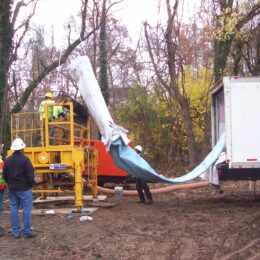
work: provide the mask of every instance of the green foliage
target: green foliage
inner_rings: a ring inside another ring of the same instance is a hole
[[[129,136],[132,141],[134,145],[141,144],[145,149],[146,156],[151,159],[153,159],[160,156],[160,146],[164,140],[163,136],[169,134],[171,130],[171,126],[169,123],[170,118],[166,110],[165,104],[162,102],[160,102],[154,92],[150,91],[143,87],[136,85],[131,90],[129,94],[128,99],[126,103],[122,104],[118,107],[116,115],[118,122],[130,131]]]
[[[238,28],[237,29],[237,24],[238,24],[242,17],[242,13],[237,10],[233,10],[229,7],[227,7],[217,18],[216,26],[215,27],[213,37],[218,40],[221,41],[225,41],[236,38],[236,39],[240,39],[242,38],[242,34]]]
[[[191,67],[187,67],[185,71],[185,89],[188,96],[190,100],[190,112],[192,119],[193,123],[196,142],[199,143],[202,141],[204,135],[206,115],[210,112],[210,102],[209,89],[212,84],[213,71],[209,70],[205,68],[200,69],[198,73],[194,74],[194,72]]]
[[[241,70],[241,74],[243,75],[241,62],[242,60],[242,48],[240,44],[235,46],[239,41],[242,45],[242,41],[248,42],[249,36],[243,31],[243,27],[247,24],[255,19],[257,22],[257,16],[259,16],[260,9],[260,5],[259,0],[245,1],[236,1],[223,0],[218,3],[218,7],[221,13],[215,15],[215,27],[213,32],[214,50],[214,78],[215,83],[219,81],[224,75],[233,74],[238,74]],[[232,47],[234,48],[238,47],[237,54],[239,57],[234,59],[235,65],[234,63],[233,71],[228,71],[227,68],[233,66],[230,66],[229,59],[231,53]]]
[[[135,84],[130,91],[127,101],[118,106],[116,114],[117,122],[129,130],[129,138],[133,141],[133,145],[139,144],[143,146],[147,157],[158,166],[185,165],[188,161],[188,146],[183,123],[183,119],[180,112],[180,107],[176,102],[159,91],[148,90],[148,89]],[[199,76],[194,76],[191,68],[187,68],[185,72],[185,90],[190,102],[190,112],[192,117],[196,138],[196,142],[200,148],[206,130],[206,116],[210,109],[209,98],[209,89],[212,79],[212,71],[204,69],[198,72]]]

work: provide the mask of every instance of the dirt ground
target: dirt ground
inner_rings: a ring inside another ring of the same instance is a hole
[[[100,208],[92,214],[93,222],[80,222],[79,216],[75,216],[71,219],[67,219],[66,215],[44,216],[33,216],[33,229],[37,234],[37,238],[27,239],[13,239],[10,232],[9,215],[4,213],[3,220],[3,226],[8,231],[6,235],[0,239],[0,258],[5,260],[14,259],[91,259],[105,259],[109,260],[126,259],[150,260],[195,259],[242,259],[248,259],[255,260],[260,259],[260,183],[257,183],[255,197],[249,187],[249,182],[228,182],[223,184],[224,194],[220,195],[214,194],[211,186],[192,190],[177,191],[166,194],[154,195],[154,204],[150,205],[137,204],[137,197],[128,197],[118,198],[114,196],[108,196],[107,201],[116,204],[111,208]]]

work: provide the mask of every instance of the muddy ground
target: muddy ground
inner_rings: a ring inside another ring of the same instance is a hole
[[[206,187],[193,190],[178,191],[154,196],[154,203],[150,205],[143,205],[137,204],[137,197],[129,197],[117,198],[113,196],[108,197],[107,201],[116,204],[111,208],[100,208],[92,214],[93,222],[80,222],[78,215],[68,220],[65,215],[45,216],[33,216],[33,228],[38,237],[31,239],[13,239],[11,235],[8,214],[4,214],[3,221],[4,228],[8,231],[7,235],[0,239],[0,259],[31,259],[105,259],[109,260],[116,259],[161,260],[184,259],[248,259],[255,260],[260,259],[260,182],[256,188],[256,196],[249,188],[249,182],[228,182],[222,185],[225,192],[221,195],[214,194],[212,187]]]

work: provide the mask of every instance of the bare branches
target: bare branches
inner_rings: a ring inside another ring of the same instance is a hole
[[[147,27],[148,25],[146,21],[144,24],[145,32],[145,36],[148,48],[149,57],[150,57],[153,67],[154,71],[155,71],[156,75],[163,86],[167,89],[168,89],[168,85],[167,83],[162,77],[155,62],[154,56],[152,52],[152,48],[149,35],[148,34]]]
[[[225,72],[229,55],[232,48],[235,44],[235,42],[241,39],[242,31],[242,27],[248,23],[248,22],[253,20],[256,16],[260,14],[260,3],[254,3],[250,10],[243,14],[239,14],[238,10],[239,6],[233,7],[234,1],[232,0],[221,0],[219,3],[219,7],[221,10],[221,14],[214,14],[217,25],[214,31],[215,35],[214,40],[214,70],[215,82],[218,82]],[[240,62],[240,60],[237,61]]]
[[[248,69],[250,73],[254,76],[259,76],[260,74],[260,30],[259,23],[258,23],[256,28],[250,31],[250,35],[251,37],[247,40],[245,42],[245,49],[243,57],[246,63]]]
[[[36,5],[37,7],[38,0],[31,0],[27,3],[23,3],[25,2],[23,1],[18,2],[15,8],[12,19],[11,24],[14,29],[13,33],[14,33],[19,30],[19,29],[23,27],[28,23],[35,13]],[[16,22],[21,8],[21,7],[25,6],[24,7],[28,6],[31,5],[31,11],[27,18],[16,28],[15,27]]]
[[[43,70],[31,81],[19,100],[12,109],[11,111],[12,113],[16,113],[20,111],[26,103],[28,100],[31,93],[38,85],[44,78],[47,75],[54,70],[59,66],[65,63],[70,54],[71,54],[80,43],[88,38],[99,28],[100,24],[97,25],[93,30],[86,34],[85,35],[86,26],[87,8],[88,0],[84,0],[82,1],[81,26],[80,35],[78,39],[76,39],[73,43],[69,43],[67,47],[63,53],[60,57],[60,59],[55,60],[50,64],[43,68]]]
[[[88,0],[83,0],[82,2],[81,15],[82,19],[81,20],[81,26],[80,39],[83,39],[84,37],[86,26],[86,20],[87,12]]]
[[[29,28],[29,24],[32,17],[34,16],[36,7],[38,2],[38,0],[31,0],[27,3],[23,3],[25,2],[23,1],[18,2],[15,8],[11,23],[13,29],[12,34],[12,38],[16,32],[22,29],[23,31],[18,35],[20,35],[15,44],[13,44],[13,50],[11,56],[10,55],[9,66],[10,66],[17,57],[17,53],[19,48],[20,48],[22,41],[24,38]],[[31,5],[31,11],[27,18],[20,24],[19,24],[17,28],[15,28],[15,25],[21,8],[24,7],[29,6],[27,5]]]
[[[173,9],[173,11],[170,10],[170,5],[169,0],[167,0],[168,20],[165,38],[167,46],[168,54],[168,59],[169,75],[171,79],[170,82],[175,98],[179,99],[180,97],[177,84],[176,82],[177,80],[176,66],[177,44],[177,40],[179,36],[179,30],[180,24],[179,26],[176,20],[177,20],[177,10],[179,2],[176,0]]]
[[[186,94],[185,85],[185,71],[183,67],[183,58],[180,52],[180,43],[181,39],[180,30],[180,23],[178,20],[178,12],[179,0],[175,0],[172,7],[170,0],[166,0],[166,4],[168,17],[166,29],[164,35],[165,53],[164,62],[165,60],[165,65],[164,69],[168,69],[168,74],[160,68],[160,64],[155,62],[156,56],[153,51],[156,47],[154,48],[151,44],[151,38],[148,34],[147,23],[145,23],[145,34],[147,45],[148,51],[157,79],[161,85],[165,88],[168,93],[169,97],[169,102],[172,108],[177,105],[181,110],[181,112],[189,149],[189,161],[192,166],[195,160],[195,139],[193,129],[193,124],[192,119],[190,114],[190,110],[189,101]]]
[[[20,9],[22,6],[26,6],[26,5],[23,1],[19,1],[21,2],[18,2],[14,10],[13,17],[11,23],[13,27],[14,27],[14,26],[16,22],[16,20],[20,11]]]
[[[237,30],[240,30],[244,25],[255,17],[260,14],[260,3],[256,3],[258,4],[255,4],[249,12],[245,15],[244,16],[242,19],[240,19],[236,26]]]

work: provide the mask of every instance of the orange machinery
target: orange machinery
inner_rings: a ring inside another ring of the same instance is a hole
[[[109,152],[106,152],[105,147],[102,141],[98,140],[91,140],[91,146],[98,150],[98,163],[97,167],[98,181],[99,185],[102,185],[107,182],[114,183],[118,183],[123,182],[128,178],[130,177],[127,173],[116,166]]]

